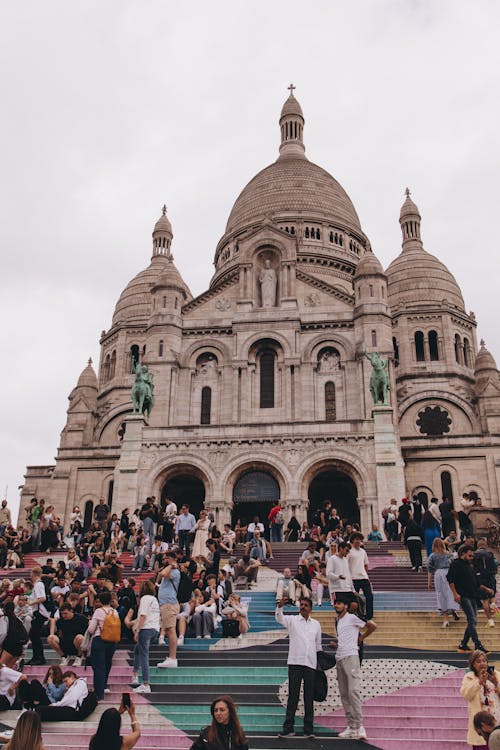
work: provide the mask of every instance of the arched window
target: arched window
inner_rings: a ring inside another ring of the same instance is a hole
[[[437,331],[431,330],[428,334],[429,352],[431,361],[435,361],[439,360],[438,339]]]
[[[470,344],[468,339],[464,337],[463,342],[463,361],[465,366],[467,367],[471,367],[471,353]]]
[[[319,240],[320,240],[321,236],[320,231],[319,229],[316,229],[316,239]]]
[[[111,510],[112,506],[113,496],[114,485],[114,481],[112,478],[109,482],[108,487],[107,500],[107,504],[110,510]]]
[[[374,289],[373,284],[369,284],[369,296],[372,297],[374,296]]]
[[[136,365],[139,361],[139,346],[135,344],[130,347],[130,372],[134,374]]]
[[[162,303],[164,308],[167,306],[167,298],[165,294],[163,297]]]
[[[116,350],[113,350],[112,355],[111,353],[109,372],[109,379],[113,379],[115,375],[116,367]]]
[[[158,352],[158,356],[161,357],[163,356],[164,348],[164,341],[162,340],[159,341]]]
[[[204,386],[201,393],[201,410],[200,423],[203,424],[211,424],[211,396],[212,392],[210,387]]]
[[[416,358],[417,362],[421,361],[425,361],[424,340],[424,335],[422,331],[416,331],[414,336],[415,346],[415,350]]]
[[[395,367],[398,367],[399,363],[399,350],[397,341],[396,337],[393,337],[392,340],[394,355],[394,363]]]
[[[460,364],[462,363],[462,359],[461,355],[462,353],[460,336],[456,333],[454,342],[455,354],[456,362]]]
[[[372,330],[371,331],[371,346],[373,347],[377,346],[377,334],[375,329],[374,329]]]
[[[309,238],[309,229],[307,226],[305,229],[305,237],[308,238]]]
[[[92,500],[88,500],[85,504],[84,517],[84,521],[83,525],[84,527],[84,531],[87,531],[90,527],[92,523],[93,517],[93,511],[94,505]]]
[[[102,375],[104,384],[105,383],[109,380],[110,376],[110,356],[108,353],[103,364],[103,368]]]
[[[273,350],[269,349],[265,349],[260,356],[260,408],[274,408],[275,400],[275,354]]]
[[[453,493],[451,477],[450,472],[444,470],[441,474],[441,479],[442,497],[443,499],[448,498],[453,500]]]
[[[334,422],[336,419],[335,389],[335,386],[333,382],[330,381],[325,384],[325,422]]]

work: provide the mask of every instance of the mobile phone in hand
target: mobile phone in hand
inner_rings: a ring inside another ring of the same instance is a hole
[[[130,698],[130,693],[122,693],[122,704],[125,709],[131,708],[130,707],[131,703]]]
[[[493,674],[495,670],[494,666],[488,666],[487,669],[488,674],[493,675]]]

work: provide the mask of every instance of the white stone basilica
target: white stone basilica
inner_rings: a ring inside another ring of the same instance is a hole
[[[279,117],[281,140],[278,159],[255,176],[237,198],[215,253],[215,271],[207,291],[193,299],[172,258],[173,231],[165,209],[153,230],[153,253],[150,265],[131,280],[118,299],[110,328],[102,333],[98,375],[89,360],[70,396],[66,421],[54,466],[28,466],[22,496],[23,507],[34,495],[53,504],[66,521],[75,503],[85,510],[87,522],[100,495],[106,496],[114,512],[137,506],[148,495],[188,502],[196,513],[203,505],[214,512],[219,525],[231,518],[266,517],[271,501],[279,497],[301,522],[322,500],[331,499],[345,519],[360,520],[364,530],[380,519],[380,512],[391,497],[451,495],[457,505],[463,491],[476,492],[487,506],[499,506],[500,470],[500,379],[494,359],[482,344],[477,351],[475,314],[466,312],[460,288],[450,271],[422,246],[419,212],[408,191],[400,212],[402,251],[385,272],[371,248],[349,196],[329,173],[305,158],[303,113],[292,88]],[[154,405],[149,421],[132,413],[131,390],[136,362],[147,365],[154,378]],[[388,357],[391,387],[388,405],[374,406],[369,387],[372,366],[364,352]]]

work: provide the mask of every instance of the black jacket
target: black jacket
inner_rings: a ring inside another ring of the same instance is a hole
[[[232,743],[232,740],[230,727],[219,726],[218,734],[219,736],[219,742],[215,743],[209,742],[207,738],[209,727],[202,729],[198,738],[193,743],[190,750],[248,750],[248,742],[241,745],[236,745]]]

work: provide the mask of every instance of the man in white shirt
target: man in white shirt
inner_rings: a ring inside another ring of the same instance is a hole
[[[246,536],[246,543],[252,540],[254,536],[255,531],[259,531],[263,537],[265,531],[263,523],[260,522],[257,515],[253,520],[253,521],[248,524]]]
[[[30,682],[22,682],[19,691],[19,697],[23,704],[32,705],[36,702],[35,709],[43,722],[64,721],[78,721],[78,712],[89,692],[86,680],[77,676],[75,672],[70,670],[63,673],[63,682],[67,690],[60,700],[54,703],[50,704],[44,687],[36,678]]]
[[[0,711],[9,710],[12,708],[16,697],[16,691],[22,681],[26,681],[26,676],[21,673],[3,665],[0,665]]]
[[[326,573],[329,583],[329,590],[332,602],[334,601],[336,593],[342,591],[353,591],[353,585],[347,556],[350,550],[350,544],[347,542],[341,542],[338,546],[338,550],[336,554],[329,557],[327,562]]]
[[[348,722],[348,727],[337,736],[340,738],[367,740],[367,735],[362,723],[361,672],[358,647],[378,626],[371,620],[365,622],[348,611],[353,595],[348,593],[339,593],[336,598],[334,606],[337,614],[336,628],[337,634],[337,650],[336,657],[337,677],[340,696]]]
[[[303,681],[304,689],[304,737],[312,739],[315,737],[313,730],[314,712],[314,705],[313,701],[315,672],[317,667],[317,652],[321,650],[321,627],[318,621],[311,619],[312,601],[309,597],[301,597],[299,615],[283,615],[283,607],[288,601],[287,597],[278,601],[275,616],[277,621],[287,629],[289,634],[288,672],[289,690],[285,719],[282,732],[278,735],[281,739],[295,736],[294,728],[295,714],[297,709],[301,684]]]
[[[348,555],[348,562],[354,590],[358,593],[362,589],[366,604],[366,616],[369,621],[373,616],[373,593],[370,581],[368,575],[369,562],[366,550],[360,547],[364,537],[360,532],[356,532],[351,535],[351,549]]]
[[[45,587],[41,579],[42,571],[39,566],[35,566],[32,570],[31,575],[33,586],[31,594],[28,601],[32,608],[33,612],[32,624],[29,635],[32,645],[33,658],[26,663],[30,665],[44,665],[46,662],[44,656],[41,634],[43,628],[50,616],[49,612],[45,606],[46,598],[46,594]]]

